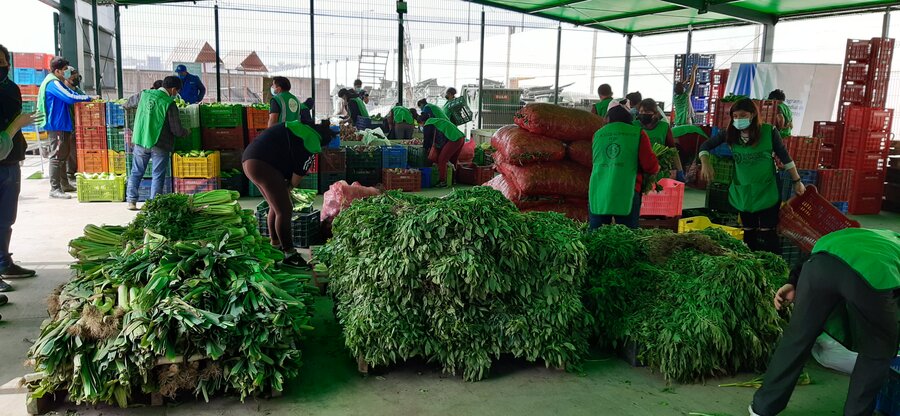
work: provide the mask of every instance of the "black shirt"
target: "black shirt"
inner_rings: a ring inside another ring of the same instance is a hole
[[[8,78],[0,81],[0,128],[5,130],[21,112],[22,108],[22,98],[19,86]],[[13,143],[13,147],[6,159],[0,160],[0,164],[16,164],[25,159],[25,154],[27,147],[27,143],[21,131],[17,131],[11,139]]]
[[[262,161],[274,167],[288,180],[295,174],[305,176],[312,163],[313,154],[306,149],[302,139],[291,133],[284,123],[280,123],[263,131],[243,152],[242,161],[254,159]]]

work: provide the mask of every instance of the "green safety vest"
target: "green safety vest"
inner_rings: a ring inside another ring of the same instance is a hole
[[[296,120],[284,123],[287,129],[295,136],[301,139],[306,150],[313,154],[321,153],[321,135],[311,127]]]
[[[359,98],[354,98],[350,100],[357,105],[359,112],[361,117],[364,117],[368,118],[369,116],[366,106],[363,100]]]
[[[412,125],[414,122],[412,114],[407,108],[400,106],[395,106],[392,110],[393,118],[395,123],[404,123]]]
[[[289,92],[285,91],[272,97],[279,103],[280,111],[278,122],[281,123],[291,121],[295,121],[299,119],[299,112],[301,108],[301,104],[297,98],[297,97]]]
[[[54,81],[59,82],[58,78],[51,72],[45,77],[40,86],[37,99],[36,110],[36,116],[40,118],[41,117],[45,118],[44,128],[50,120],[47,116],[46,103],[46,89],[49,84]]]
[[[595,108],[598,115],[602,117],[606,117],[607,115],[609,104],[614,100],[610,97],[602,100],[595,104]]]
[[[792,129],[787,126],[792,123],[792,112],[789,106],[782,102],[779,105],[779,109],[783,116],[784,117],[785,127],[779,131],[782,138],[791,136]]]
[[[429,104],[431,103],[425,105],[425,109],[426,108],[430,109],[433,117],[440,118],[444,119],[449,121],[449,118],[443,110],[439,107],[433,104]]]
[[[451,122],[442,118],[432,117],[425,122],[425,126],[434,126],[438,130],[450,141],[457,141],[466,135],[461,131]]]
[[[657,122],[657,124],[654,128],[649,130],[643,127],[640,121],[636,120],[632,123],[636,126],[641,128],[645,131],[649,138],[652,144],[657,143],[664,146],[666,145],[666,141],[669,130],[668,124],[661,121]]]
[[[158,140],[166,119],[166,115],[169,105],[173,104],[175,100],[162,90],[157,89],[153,90],[146,90],[141,93],[140,101],[135,116],[133,139],[134,144],[148,149],[155,146]]]
[[[690,98],[687,93],[674,95],[673,102],[675,113],[674,125],[677,126],[692,124],[692,119],[690,116],[690,104],[691,106]]]
[[[700,136],[708,139],[709,138],[705,132],[699,126],[689,125],[681,125],[683,126],[672,127],[672,133],[674,138],[676,138],[692,133],[700,135]]]
[[[764,123],[760,130],[760,138],[754,147],[740,144],[731,146],[735,167],[734,177],[729,189],[729,200],[733,207],[742,212],[754,213],[770,208],[776,204],[780,199],[775,173],[772,138],[773,126]]]
[[[590,212],[595,215],[629,215],[632,209],[636,180],[638,172],[638,159],[641,128],[624,123],[616,122],[606,125],[595,133],[592,146],[593,164],[589,187],[589,204]]]

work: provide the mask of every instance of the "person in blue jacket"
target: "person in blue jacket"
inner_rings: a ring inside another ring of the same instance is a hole
[[[205,96],[206,92],[206,88],[203,84],[199,76],[189,73],[185,65],[178,65],[175,71],[177,75],[181,80],[183,86],[180,93],[181,98],[189,104],[196,104],[201,102]]]

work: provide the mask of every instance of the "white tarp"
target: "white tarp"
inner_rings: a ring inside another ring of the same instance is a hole
[[[771,91],[778,89],[785,91],[786,101],[793,113],[793,135],[812,136],[813,122],[834,120],[834,108],[841,76],[842,65],[830,64],[757,63],[733,63],[731,68],[725,91],[726,95],[730,93],[748,96],[754,99],[766,99]]]

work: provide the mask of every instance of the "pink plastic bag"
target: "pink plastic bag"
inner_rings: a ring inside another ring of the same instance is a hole
[[[508,125],[497,130],[491,139],[491,144],[499,154],[499,159],[508,163],[519,165],[524,165],[536,162],[557,161],[564,159],[566,150],[564,144],[558,140],[538,135],[516,126]]]
[[[350,184],[342,180],[331,185],[329,189],[324,195],[324,201],[321,216],[322,221],[330,221],[338,215],[340,211],[350,206],[351,202],[356,199],[377,195],[381,192],[376,188],[363,186],[357,182]]]
[[[470,140],[464,144],[462,149],[458,157],[457,162],[460,163],[471,163],[474,157],[475,146],[475,142]]]
[[[539,163],[523,167],[505,163],[497,164],[498,169],[509,182],[524,195],[531,196],[559,195],[567,197],[575,197],[587,199],[591,170],[585,167],[570,161],[561,161],[559,162],[551,162]]]
[[[587,141],[580,141],[569,143],[567,150],[567,158],[585,167],[592,167],[592,159],[593,155],[592,144],[592,139]]]

